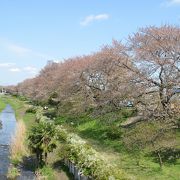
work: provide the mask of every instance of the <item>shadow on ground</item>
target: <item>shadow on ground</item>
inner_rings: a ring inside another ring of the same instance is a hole
[[[62,160],[60,160],[53,163],[53,169],[55,169],[57,173],[56,176],[57,180],[74,180],[73,175],[70,173],[69,172],[68,168],[65,166]]]

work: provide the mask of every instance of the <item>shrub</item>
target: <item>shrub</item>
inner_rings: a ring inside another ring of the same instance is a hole
[[[35,115],[37,108],[33,106],[31,107],[29,107],[26,111],[26,113],[34,113]]]
[[[180,151],[179,149],[171,148],[165,148],[161,150],[160,151],[161,157],[163,162],[172,163],[176,163],[176,162],[180,157]],[[159,160],[156,156],[157,152],[153,152],[152,155],[154,156],[154,160],[157,162],[159,162]]]
[[[120,139],[122,135],[122,131],[120,127],[114,126],[109,126],[107,131],[106,134],[108,138],[113,140],[118,139]]]
[[[29,146],[32,151],[32,152],[36,154],[37,160],[39,165],[47,164],[47,157],[48,153],[53,151],[54,148],[56,148],[56,140],[57,138],[56,133],[56,129],[53,123],[48,122],[44,121],[40,121],[40,122],[34,125],[31,129],[28,136]]]

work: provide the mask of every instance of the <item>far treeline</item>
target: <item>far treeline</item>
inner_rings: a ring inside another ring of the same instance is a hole
[[[16,86],[7,87],[11,93],[24,96],[30,99],[37,104],[55,108],[56,116],[63,116],[67,115],[76,117],[82,114],[88,114],[94,117],[111,112],[116,113],[126,108],[133,109],[133,117],[129,123],[127,119],[116,127],[115,131],[122,128],[123,130],[122,140],[127,150],[139,153],[142,150],[146,151],[157,158],[161,167],[165,161],[176,161],[180,153],[179,135],[180,119],[180,28],[177,26],[165,25],[160,27],[153,26],[139,29],[139,31],[130,36],[125,44],[114,39],[111,45],[106,45],[102,47],[100,51],[84,56],[70,58],[58,63],[51,61],[45,66],[35,78],[25,80]],[[107,123],[115,125],[112,119],[106,119]]]

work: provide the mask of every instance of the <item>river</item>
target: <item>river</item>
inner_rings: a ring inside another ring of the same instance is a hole
[[[0,125],[1,126],[0,129],[0,180],[8,179],[6,177],[8,170],[8,168],[10,163],[9,158],[9,148],[12,136],[13,136],[15,130],[16,124],[16,120],[14,111],[10,105],[7,105],[5,109],[4,109],[0,115],[0,121],[2,125]]]

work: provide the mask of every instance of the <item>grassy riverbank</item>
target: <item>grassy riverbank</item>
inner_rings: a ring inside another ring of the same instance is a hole
[[[139,164],[137,164],[137,159],[136,154],[128,152],[124,146],[122,142],[123,135],[125,131],[119,126],[121,122],[125,121],[132,113],[130,107],[119,111],[106,113],[99,116],[92,117],[92,114],[88,113],[76,117],[68,116],[68,115],[56,118],[55,122],[64,126],[71,132],[77,133],[81,137],[85,140],[110,162],[117,165],[119,169],[123,169],[126,173],[131,174],[135,179],[142,180],[146,179],[149,180],[155,180],[153,179],[162,180],[166,179],[171,180],[178,180],[180,176],[180,171],[179,173],[180,165],[180,161],[178,160],[174,163],[164,163],[163,168],[161,169],[157,160],[153,157],[142,152],[138,151]]]
[[[161,180],[167,179],[170,180],[177,180],[180,176],[180,162],[178,161],[175,163],[164,163],[163,168],[160,168],[158,162],[154,160],[151,156],[147,156],[142,153],[139,157],[139,164],[137,164],[137,160],[133,153],[127,152],[123,145],[121,140],[123,133],[122,129],[119,128],[119,124],[124,121],[130,116],[132,115],[133,111],[129,108],[115,112],[111,112],[103,114],[94,117],[89,113],[79,115],[81,116],[72,117],[74,116],[65,115],[60,117],[56,117],[55,124],[63,125],[69,132],[73,132],[77,134],[81,137],[86,140],[86,142],[100,153],[107,160],[113,164],[116,164],[118,167],[134,177],[134,179],[141,180],[145,179],[150,180],[154,179]],[[10,104],[15,110],[17,119],[24,123],[27,132],[35,122],[35,114],[31,112],[25,112],[29,108],[29,104],[25,101],[23,101],[15,97],[1,97],[0,102],[0,107],[4,107],[6,103]],[[47,177],[45,179],[55,180],[59,177],[67,178],[67,175],[61,170],[64,168],[60,162],[60,158],[58,154],[60,150],[58,147],[48,158],[49,164],[36,172],[41,176]],[[27,149],[24,153],[22,149],[22,156],[28,156],[29,151]],[[12,169],[12,174],[17,174],[16,170]],[[52,109],[50,109],[45,112],[48,113],[52,113]],[[18,161],[14,161],[14,165],[16,165]],[[27,138],[24,136],[24,140]],[[28,146],[25,144],[25,148]]]
[[[0,96],[0,113],[6,106],[5,99],[7,99],[3,96]]]

